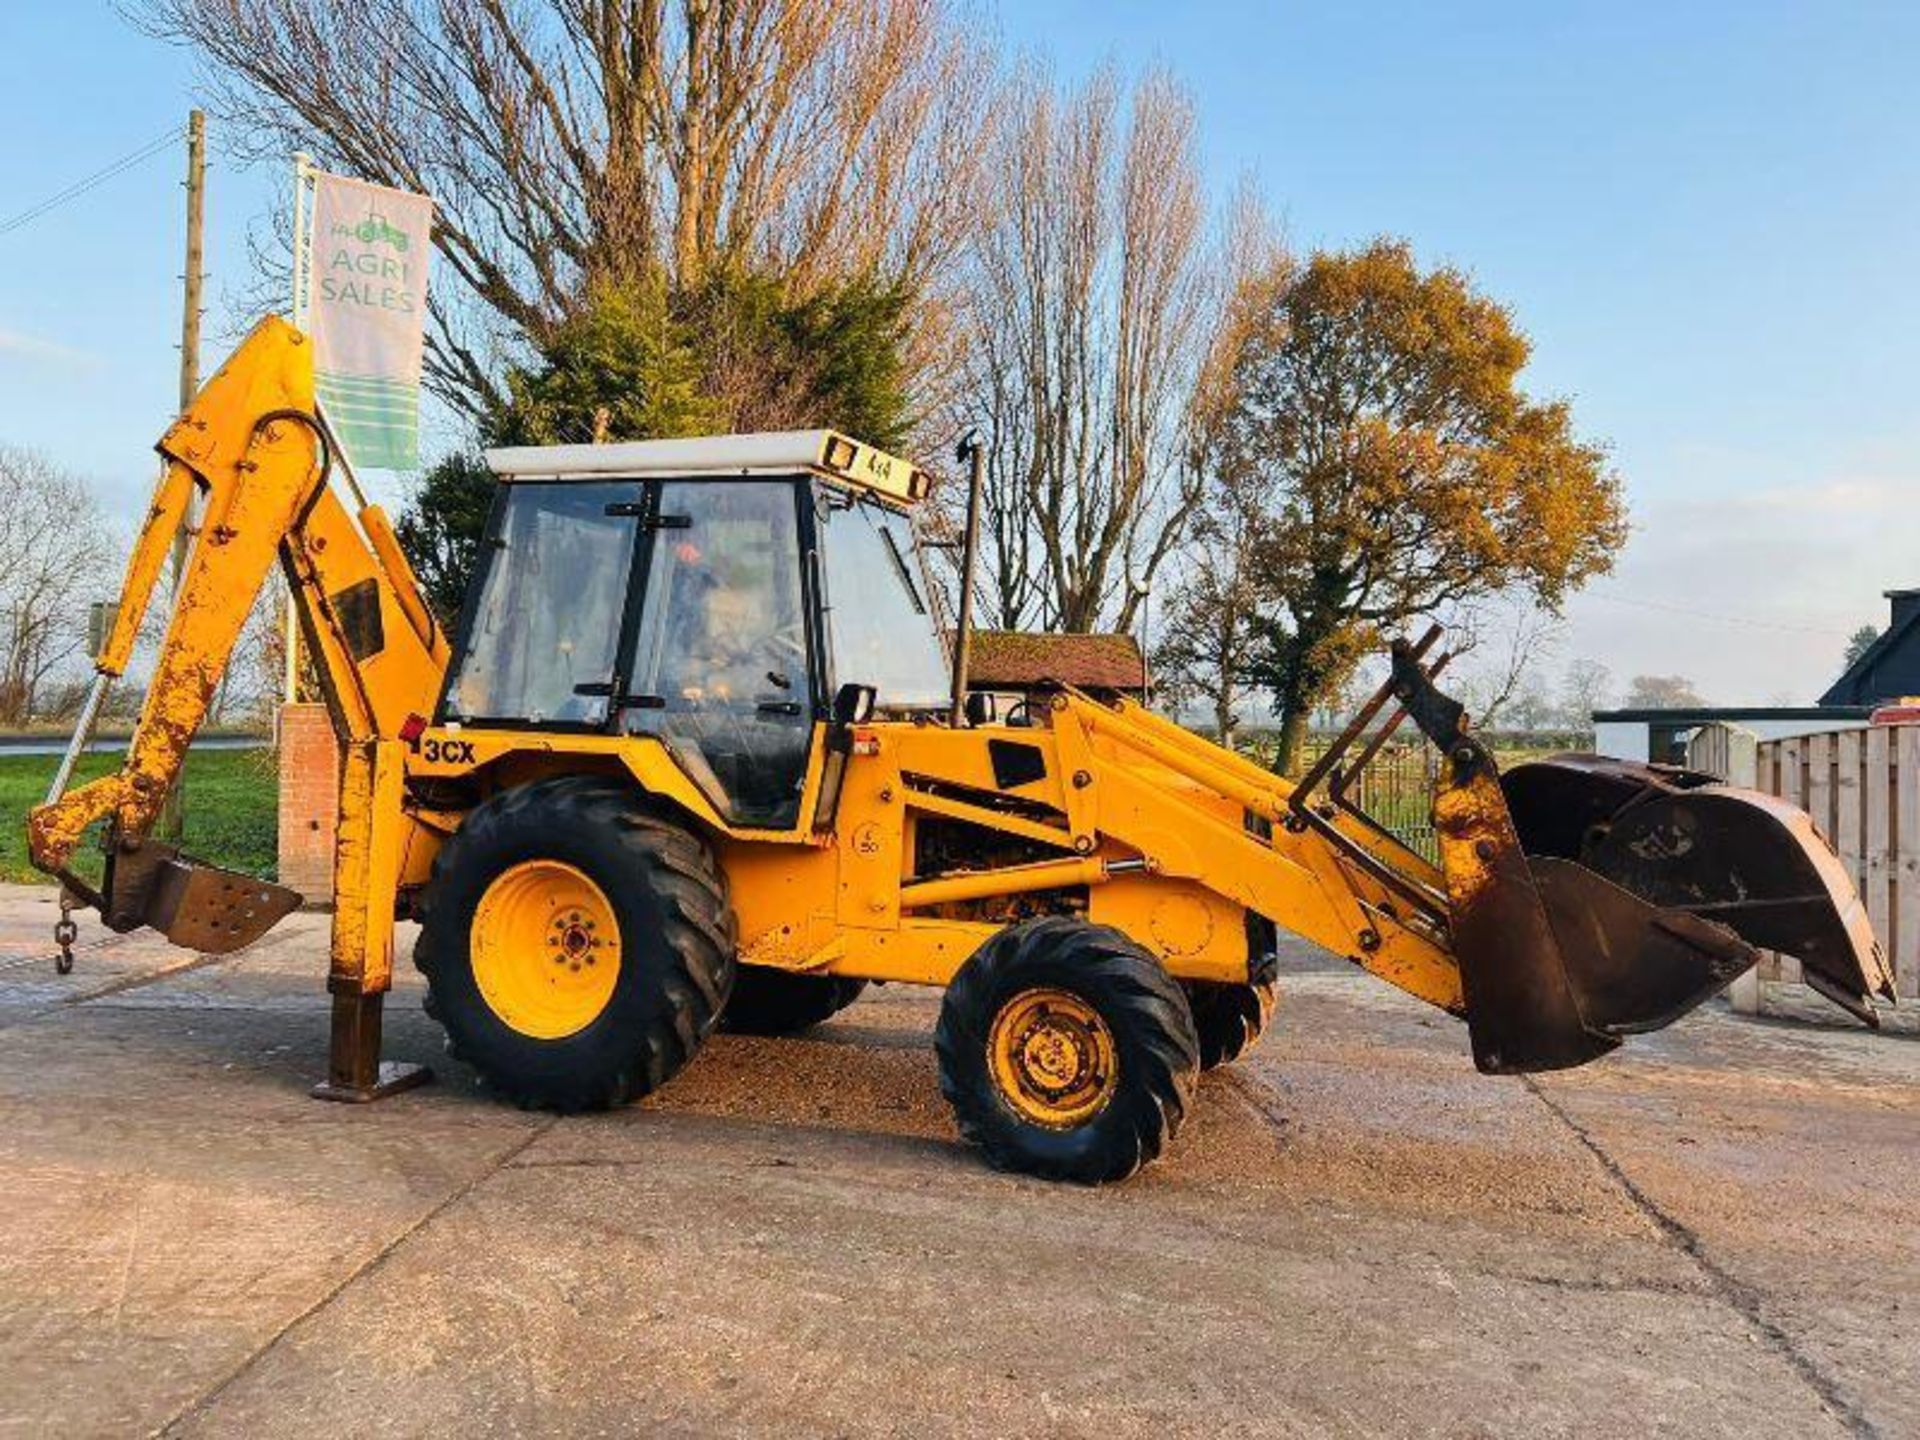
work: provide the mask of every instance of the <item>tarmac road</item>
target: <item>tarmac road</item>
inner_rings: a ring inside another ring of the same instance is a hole
[[[954,1138],[927,1043],[935,997],[888,986],[806,1040],[717,1039],[666,1093],[621,1114],[561,1120],[500,1107],[444,1061],[409,977],[390,1005],[388,1055],[440,1063],[441,1084],[373,1107],[325,1106],[304,1093],[324,1061],[324,917],[299,915],[244,955],[203,963],[141,935],[83,949],[74,976],[57,980],[46,958],[52,892],[0,886],[0,1434],[314,1436],[526,1434],[849,1435],[1883,1435],[1920,1434],[1920,1041],[1747,1021],[1713,1009],[1584,1071],[1523,1081],[1477,1077],[1454,1023],[1306,949],[1288,957],[1278,1026],[1247,1062],[1203,1081],[1197,1111],[1166,1161],[1129,1184],[1091,1192],[996,1175]]]

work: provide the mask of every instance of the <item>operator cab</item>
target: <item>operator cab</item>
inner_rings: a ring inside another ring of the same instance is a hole
[[[945,707],[948,681],[940,630],[907,508],[928,490],[925,472],[829,430],[621,444],[497,449],[486,458],[502,481],[456,639],[437,722],[474,727],[655,736],[731,824],[785,830],[796,825],[814,732],[842,683],[871,686],[880,710],[908,712]]]

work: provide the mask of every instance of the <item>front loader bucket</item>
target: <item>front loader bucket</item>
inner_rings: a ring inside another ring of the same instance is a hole
[[[1461,706],[1438,690],[1420,663],[1421,647],[1395,644],[1389,691],[1444,757],[1436,779],[1433,813],[1446,894],[1447,926],[1460,974],[1475,1063],[1490,1074],[1550,1070],[1582,1064],[1618,1046],[1625,1035],[1662,1028],[1704,1001],[1755,963],[1763,946],[1800,958],[1810,984],[1870,1024],[1876,1023],[1869,995],[1892,997],[1892,979],[1841,863],[1803,812],[1770,797],[1722,785],[1700,773],[1579,755],[1519,766],[1503,778],[1487,748],[1468,732]]]
[[[1573,860],[1527,854],[1505,801],[1496,764],[1479,741],[1457,734],[1437,783],[1434,812],[1450,908],[1449,926],[1462,983],[1475,1063],[1487,1073],[1519,1073],[1577,1066],[1616,1047],[1625,1035],[1662,1028],[1708,998],[1756,962],[1759,953],[1728,926],[1656,904]]]
[[[1521,844],[1528,854],[1575,862],[1648,902],[1723,925],[1753,945],[1797,958],[1809,985],[1870,1025],[1878,1025],[1870,996],[1894,999],[1893,977],[1847,871],[1804,811],[1773,796],[1723,784],[1699,773],[1590,756],[1564,756],[1514,767],[1501,781]]]

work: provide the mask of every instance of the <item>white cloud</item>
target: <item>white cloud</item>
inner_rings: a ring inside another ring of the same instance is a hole
[[[101,357],[89,352],[18,331],[0,328],[0,357],[14,357],[33,360],[44,360],[72,366],[91,368],[102,363]]]

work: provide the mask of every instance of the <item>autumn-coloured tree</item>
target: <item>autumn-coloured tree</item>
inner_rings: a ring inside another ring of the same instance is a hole
[[[1708,703],[1700,694],[1692,681],[1684,676],[1639,675],[1632,679],[1625,702],[1627,709],[1701,709]]]
[[[1282,722],[1276,769],[1294,770],[1317,698],[1371,648],[1415,619],[1498,593],[1522,591],[1550,610],[1583,581],[1607,570],[1628,532],[1620,488],[1601,447],[1577,438],[1565,402],[1532,400],[1517,385],[1530,348],[1506,307],[1483,295],[1455,268],[1422,269],[1405,243],[1385,238],[1350,251],[1317,254],[1298,268],[1278,263],[1241,286],[1228,400],[1209,435],[1210,476],[1257,510],[1256,569],[1263,591],[1261,679]]]

